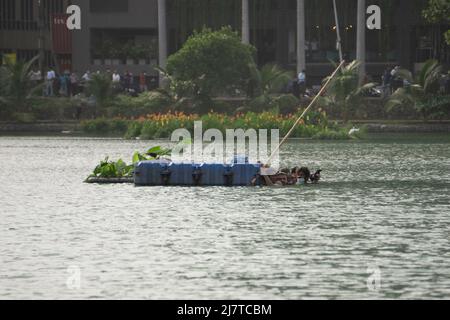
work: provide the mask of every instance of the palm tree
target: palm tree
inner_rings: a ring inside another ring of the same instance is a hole
[[[43,84],[35,85],[30,79],[30,73],[34,64],[40,57],[36,56],[27,62],[19,61],[13,63],[13,62],[6,60],[6,64],[1,69],[0,73],[2,93],[1,91],[0,94],[4,96],[0,99],[3,104],[8,104],[20,109],[25,107],[28,100],[35,94],[43,88]]]
[[[437,60],[430,59],[426,62],[416,77],[413,77],[412,73],[405,69],[400,69],[396,71],[396,76],[402,79],[406,82],[405,86],[396,90],[392,95],[386,105],[387,110],[391,111],[395,108],[407,106],[411,106],[425,117],[434,108],[443,106],[437,101],[438,103],[432,103],[439,88],[438,84],[440,76],[442,72],[442,67]],[[443,104],[448,104],[448,101],[441,100]]]
[[[285,106],[294,106],[298,104],[298,100],[294,95],[282,93],[294,76],[293,72],[283,70],[275,64],[268,64],[262,67],[260,70],[254,64],[250,67],[252,80],[254,87],[253,98],[250,103],[250,107],[260,110],[262,109],[279,108]]]
[[[107,74],[99,73],[93,75],[91,79],[88,83],[87,87],[90,94],[95,97],[96,105],[100,108],[104,108],[110,99],[112,91],[112,78]]]
[[[326,96],[321,98],[321,102],[323,105],[335,107],[341,111],[344,122],[348,121],[350,114],[361,102],[364,93],[375,87],[376,83],[369,83],[362,85],[359,84],[359,73],[360,61],[354,61],[342,68],[340,70],[333,80],[331,81],[327,90]],[[327,77],[324,82],[328,80]]]

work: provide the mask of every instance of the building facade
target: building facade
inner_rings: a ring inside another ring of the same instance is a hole
[[[304,0],[304,21],[298,21],[297,0],[248,0],[248,20],[242,20],[242,0],[41,0],[45,8],[44,20],[46,61],[50,64],[52,59],[51,18],[52,14],[64,13],[67,5],[74,4],[81,8],[81,30],[71,31],[72,51],[70,57],[71,70],[81,73],[87,70],[116,70],[120,72],[127,70],[134,73],[144,72],[156,74],[153,67],[159,64],[161,48],[160,43],[166,44],[169,55],[178,50],[193,31],[206,27],[217,28],[228,25],[240,32],[244,21],[248,23],[248,33],[243,33],[257,49],[257,60],[260,65],[274,62],[290,69],[296,69],[297,60],[297,32],[299,23],[303,23],[305,34],[305,50],[306,70],[310,80],[316,84],[332,67],[329,60],[338,61],[338,53],[336,46],[336,26],[332,0]],[[382,12],[382,30],[366,30],[366,55],[368,76],[378,77],[386,67],[397,65],[413,70],[429,58],[436,58],[444,64],[450,61],[449,47],[442,41],[442,35],[447,26],[429,26],[420,15],[427,4],[427,0],[366,0],[367,6],[373,4],[380,5]],[[0,49],[2,53],[16,52],[18,59],[31,57],[38,52],[39,20],[37,1],[27,0],[1,0]],[[337,5],[344,58],[348,60],[356,59],[356,0],[337,0]],[[166,19],[166,39],[161,39],[161,29],[158,25],[158,14]],[[164,3],[164,12],[157,9]]]
[[[40,49],[44,51],[43,63],[48,66],[55,66],[55,58],[53,53],[51,29],[52,16],[65,13],[70,1],[66,0],[0,0],[0,54],[13,54],[17,60],[27,60],[39,54]]]

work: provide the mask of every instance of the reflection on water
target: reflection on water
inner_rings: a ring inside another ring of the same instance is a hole
[[[131,185],[86,185],[81,182],[100,159],[107,155],[128,160],[134,150],[144,150],[155,143],[102,139],[30,137],[0,137],[0,161],[2,169],[0,191],[0,298],[187,298],[210,299],[243,298],[247,299],[354,298],[450,298],[450,215],[450,139],[446,137],[423,137],[419,139],[406,139],[398,136],[359,142],[328,142],[294,141],[283,147],[281,157],[285,166],[303,165],[324,170],[322,184],[315,186],[271,189],[267,188],[185,188],[165,187],[137,188]],[[367,285],[375,274],[373,270],[379,270],[380,287]]]

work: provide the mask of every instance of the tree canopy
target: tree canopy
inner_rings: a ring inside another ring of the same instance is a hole
[[[167,72],[171,79],[173,87],[175,88],[180,96],[189,96],[203,100],[215,95],[226,94],[233,94],[237,90],[246,92],[248,83],[251,77],[250,69],[256,49],[252,45],[243,44],[238,34],[232,31],[230,27],[225,27],[216,31],[209,29],[204,29],[200,32],[196,32],[190,37],[179,51],[169,57],[167,64]]]
[[[423,11],[423,15],[425,19],[429,22],[434,24],[443,23],[447,24],[450,23],[450,0],[429,0],[427,8]],[[448,30],[445,35],[447,44],[450,44],[450,30]]]

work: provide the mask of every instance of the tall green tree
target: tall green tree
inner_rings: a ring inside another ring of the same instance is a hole
[[[450,0],[429,0],[427,8],[423,11],[423,15],[426,20],[430,23],[437,24],[450,24]],[[445,34],[446,41],[450,46],[450,29]]]
[[[106,107],[108,103],[112,97],[112,81],[111,76],[105,73],[100,73],[96,74],[93,74],[91,80],[88,82],[87,87],[88,91],[91,95],[95,97],[97,107],[102,108]]]
[[[196,32],[190,37],[179,51],[169,57],[167,64],[167,73],[171,77],[173,85],[180,97],[184,97],[188,96],[201,103],[209,103],[212,97],[223,94],[231,94],[236,92],[236,90],[246,92],[251,75],[249,66],[254,63],[253,56],[255,52],[255,48],[251,45],[243,44],[238,34],[232,31],[230,27],[225,27],[217,31],[213,31],[210,29],[204,29],[200,32]]]

